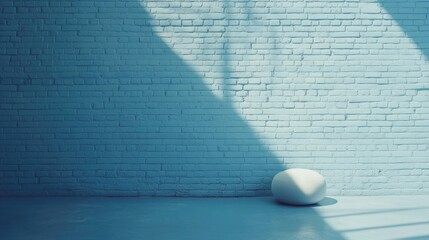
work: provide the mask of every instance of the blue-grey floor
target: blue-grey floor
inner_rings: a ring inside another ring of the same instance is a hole
[[[320,239],[334,240],[339,239],[379,240],[388,239],[429,239],[429,196],[385,196],[381,197],[335,197],[326,199],[319,205],[308,207],[294,207],[277,204],[270,197],[258,198],[0,198],[0,240],[50,240],[106,240],[110,239],[127,240],[151,240],[164,239],[168,240],[243,239],[249,240],[254,239],[268,240],[279,239],[286,240],[301,239],[305,240]]]

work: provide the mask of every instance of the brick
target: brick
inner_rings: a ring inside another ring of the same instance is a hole
[[[92,0],[55,2],[46,0],[28,2],[3,0],[0,33],[0,93],[0,194],[5,195],[45,195],[192,196],[256,196],[269,194],[269,182],[274,174],[288,167],[303,167],[321,171],[327,177],[329,194],[390,194],[429,193],[428,185],[420,182],[429,177],[427,160],[429,143],[428,49],[427,3],[419,2],[414,5],[405,0],[394,3],[331,1],[276,1],[262,0],[249,5],[239,0],[232,0],[227,5],[214,1],[165,1],[105,2]]]

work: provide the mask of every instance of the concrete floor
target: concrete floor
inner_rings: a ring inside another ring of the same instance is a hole
[[[400,196],[386,197],[339,197],[327,198],[319,205],[308,207],[297,207],[281,205],[273,201],[271,197],[257,198],[0,198],[0,240],[108,240],[112,239],[119,240],[202,240],[221,239],[272,240],[276,239],[289,240],[299,239],[308,240],[325,239],[330,240],[341,239],[376,240],[393,239],[429,239],[429,196]]]

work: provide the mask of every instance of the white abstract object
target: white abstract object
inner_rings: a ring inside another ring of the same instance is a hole
[[[322,175],[315,171],[307,169],[296,168],[292,168],[281,172],[275,175],[272,182],[271,186],[271,190],[273,195],[275,199],[283,203],[295,205],[305,205],[314,204],[320,201],[325,197],[326,193],[326,183],[325,179]]]

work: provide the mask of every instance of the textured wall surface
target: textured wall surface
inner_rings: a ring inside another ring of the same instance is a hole
[[[0,195],[121,195],[194,196],[248,196],[269,194],[269,187],[272,176],[283,168],[300,167],[315,169],[327,177],[329,195],[429,194],[429,1],[374,1],[231,0],[227,1],[138,1],[64,0],[17,1],[1,0],[0,5]]]

